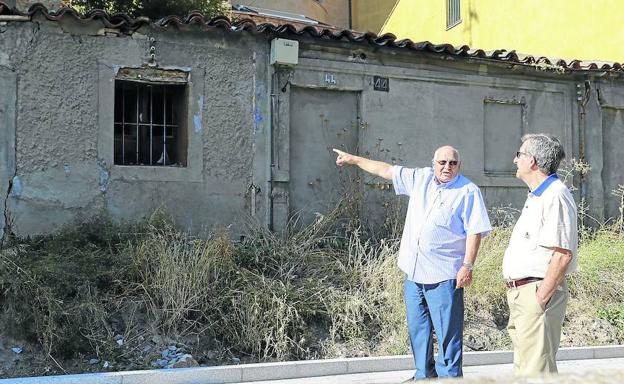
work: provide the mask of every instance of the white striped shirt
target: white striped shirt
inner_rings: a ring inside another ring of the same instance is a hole
[[[399,252],[398,263],[399,268],[406,273],[408,279],[418,283],[431,284],[455,278],[462,265],[466,250],[466,237],[473,234],[487,235],[492,230],[480,189],[475,184],[460,174],[448,183],[439,184],[435,181],[433,169],[429,167],[412,169],[393,165],[393,185],[397,195],[408,195],[410,198]]]

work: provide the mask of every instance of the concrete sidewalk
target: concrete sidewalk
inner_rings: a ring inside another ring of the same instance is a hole
[[[283,383],[334,383],[338,382],[369,383],[392,383],[407,379],[413,372],[413,361],[411,355],[378,357],[270,363],[249,364],[230,366],[115,372],[76,375],[54,376],[10,379],[0,380],[1,384],[44,384],[48,383],[63,384],[179,384],[240,383],[246,382],[267,383],[277,382],[281,379]],[[571,363],[572,367],[583,366],[587,362],[591,367],[601,363],[601,359],[614,360],[609,364],[615,364],[624,369],[624,346],[617,345],[582,348],[562,348],[557,355],[559,361],[580,361],[585,363]],[[479,372],[486,374],[497,373],[508,375],[512,372],[509,364],[512,360],[512,353],[508,351],[495,351],[491,352],[465,352],[464,357],[464,369],[466,377]]]
[[[591,380],[587,380],[588,375],[599,375],[606,376],[609,383],[624,383],[624,358],[610,358],[602,359],[567,360],[558,362],[559,378],[553,378],[554,382],[565,382],[570,378],[574,378],[573,383],[581,383],[596,384]],[[398,384],[410,378],[413,374],[414,370],[365,373],[280,380],[273,380],[238,383],[243,384],[333,384],[337,383],[346,384]],[[527,382],[544,384],[544,379],[530,379],[514,378],[512,364],[500,364],[496,365],[485,365],[464,367],[464,380],[453,380],[452,383],[481,383],[485,382],[492,383],[510,384],[510,382],[519,383]]]

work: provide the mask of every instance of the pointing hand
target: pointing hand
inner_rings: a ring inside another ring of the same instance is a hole
[[[334,148],[333,150],[337,155],[336,164],[339,166],[349,165],[354,164],[355,156],[352,155],[348,153]]]

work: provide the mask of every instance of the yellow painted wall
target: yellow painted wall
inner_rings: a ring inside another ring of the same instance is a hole
[[[446,0],[354,0],[358,5],[354,10],[354,29],[372,31],[379,34],[390,32],[401,38],[409,38],[415,41],[429,40],[434,43],[450,43],[454,45],[464,45],[487,50],[500,49],[515,50],[520,53],[573,59],[600,60],[624,62],[624,0],[461,0],[462,23],[446,31]]]
[[[394,15],[394,9],[400,2],[400,0],[352,0],[352,29],[359,31],[366,32],[370,31],[376,33],[384,29],[385,24],[392,15]]]

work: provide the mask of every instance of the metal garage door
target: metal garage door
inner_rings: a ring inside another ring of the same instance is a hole
[[[314,220],[319,214],[323,215],[331,211],[341,196],[354,188],[357,171],[352,167],[339,169],[335,164],[335,155],[331,148],[337,148],[353,153],[357,153],[358,135],[358,92],[324,90],[293,87],[291,91],[290,112],[290,165],[289,204],[290,216],[298,216],[300,221],[308,223]]]

